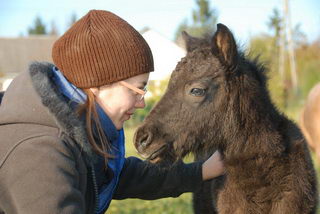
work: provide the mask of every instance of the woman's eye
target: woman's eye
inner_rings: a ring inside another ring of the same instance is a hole
[[[191,95],[196,96],[204,96],[206,91],[205,89],[199,88],[192,88],[190,92]]]

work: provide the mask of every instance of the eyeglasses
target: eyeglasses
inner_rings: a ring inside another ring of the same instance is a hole
[[[143,90],[132,85],[124,81],[120,81],[119,83],[124,86],[128,88],[137,93],[136,95],[136,99],[137,101],[141,101],[144,97],[147,92],[146,86]]]

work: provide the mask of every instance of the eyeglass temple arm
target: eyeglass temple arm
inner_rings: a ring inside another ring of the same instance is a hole
[[[122,81],[119,82],[119,83],[128,88],[142,95],[144,95],[147,93],[145,91],[133,86],[130,84],[126,82]]]

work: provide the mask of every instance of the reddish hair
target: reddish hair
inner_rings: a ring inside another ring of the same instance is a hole
[[[114,157],[107,152],[110,151],[111,146],[105,134],[99,119],[95,104],[95,98],[93,92],[89,89],[82,89],[87,96],[87,98],[86,102],[79,107],[78,112],[79,115],[85,113],[86,125],[86,130],[88,137],[89,142],[95,152],[100,155],[104,157],[106,162],[107,162],[108,158]],[[96,127],[97,137],[96,135],[96,140],[93,133],[93,127]]]

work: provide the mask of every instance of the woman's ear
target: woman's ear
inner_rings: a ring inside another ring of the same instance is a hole
[[[92,88],[90,88],[90,90],[96,97],[98,95],[99,89],[96,87]]]

